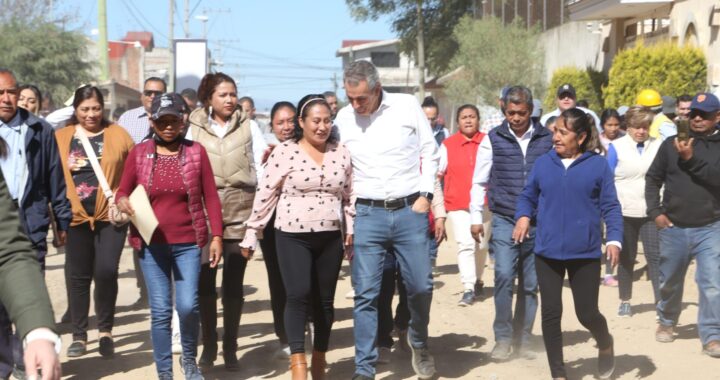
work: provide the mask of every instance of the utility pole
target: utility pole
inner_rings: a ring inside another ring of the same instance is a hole
[[[190,13],[189,6],[189,0],[185,0],[184,3],[184,30],[185,38],[189,38],[190,37],[189,24],[189,18],[190,16],[189,11]]]
[[[98,48],[100,71],[100,81],[104,82],[110,79],[109,72],[108,45],[107,26],[106,0],[98,0]]]
[[[423,2],[422,0],[417,0],[417,21],[418,25],[417,34],[417,42],[418,46],[417,51],[418,63],[419,85],[419,96],[421,102],[425,96],[425,63],[424,40],[424,24],[422,8]]]
[[[174,0],[169,0],[169,28],[168,41],[169,45],[168,49],[169,53],[169,64],[167,90],[169,92],[173,92],[175,84],[175,65],[174,42],[174,7],[175,3]]]

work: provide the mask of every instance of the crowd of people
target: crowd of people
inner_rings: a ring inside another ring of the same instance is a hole
[[[335,92],[306,94],[297,104],[284,100],[273,105],[267,128],[256,121],[254,99],[240,96],[234,79],[223,73],[208,73],[197,88],[169,94],[163,78],[145,80],[140,107],[126,111],[114,123],[105,118],[103,92],[89,84],[76,89],[70,105],[44,118],[37,116],[43,93],[34,85],[19,85],[11,71],[0,68],[0,170],[0,214],[7,215],[0,239],[0,285],[20,275],[35,298],[16,299],[0,290],[0,378],[31,378],[41,366],[44,378],[58,378],[61,369],[52,347],[60,348],[46,291],[42,286],[48,231],[52,226],[55,246],[66,246],[65,272],[72,342],[66,350],[69,359],[87,354],[90,296],[92,282],[100,356],[112,358],[115,350],[113,334],[120,257],[127,240],[132,248],[142,303],[148,303],[154,362],[159,379],[173,379],[173,354],[178,354],[185,379],[203,379],[202,370],[213,367],[220,350],[226,371],[238,371],[242,365],[237,357],[245,272],[256,250],[261,249],[266,268],[277,348],[275,356],[288,359],[291,379],[325,379],[334,318],[334,297],[343,259],[351,262],[355,356],[354,380],[374,379],[378,363],[387,363],[395,329],[400,346],[412,353],[411,366],[421,380],[437,374],[427,339],[437,247],[446,239],[445,220],[456,243],[461,307],[486,299],[483,279],[488,255],[493,262],[494,344],[489,357],[495,361],[538,356],[529,343],[539,304],[549,371],[553,379],[566,379],[561,323],[563,282],[567,273],[578,319],[597,341],[598,378],[611,378],[616,364],[612,330],[597,306],[600,285],[618,286],[618,316],[632,317],[633,273],[641,240],[656,304],[658,342],[674,341],[688,265],[696,259],[699,296],[698,330],[704,354],[720,358],[720,152],[720,101],[709,92],[670,98],[650,89],[642,90],[633,106],[602,110],[600,117],[579,102],[572,83],[562,84],[556,91],[557,109],[544,114],[529,88],[519,85],[504,87],[498,97],[499,111],[483,120],[477,106],[466,103],[455,110],[456,134],[444,127],[438,103],[430,97],[419,103],[413,95],[385,92],[373,64],[361,59],[345,67],[343,81],[348,104],[340,109]],[[132,193],[142,186],[158,223],[150,237],[127,221],[137,213]],[[219,346],[216,278],[222,267],[223,346]],[[392,299],[397,291],[400,300],[393,316]],[[311,352],[306,352],[307,333],[312,336]]]

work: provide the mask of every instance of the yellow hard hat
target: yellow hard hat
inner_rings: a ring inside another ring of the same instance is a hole
[[[636,99],[636,104],[638,105],[652,108],[662,106],[662,98],[659,92],[652,89],[643,89],[638,95]]]

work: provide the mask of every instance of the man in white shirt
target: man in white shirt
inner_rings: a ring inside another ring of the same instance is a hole
[[[419,378],[429,380],[435,373],[434,361],[427,348],[429,315],[432,298],[431,262],[429,252],[428,213],[430,209],[438,163],[437,149],[430,126],[417,100],[411,95],[385,93],[379,81],[377,69],[368,61],[355,61],[346,68],[344,74],[344,86],[350,105],[340,110],[335,120],[343,143],[351,152],[354,174],[353,192],[357,195],[352,280],[355,293],[354,322],[355,346],[355,380],[374,379],[378,352],[375,346],[378,320],[377,301],[381,286],[381,278],[386,252],[394,251],[406,286],[411,321],[408,331],[408,340],[412,350],[412,366]]]
[[[576,91],[574,87],[571,84],[567,83],[560,86],[557,90],[557,96],[556,100],[557,104],[557,108],[553,111],[542,116],[540,123],[544,126],[549,118],[554,116],[557,117],[564,111],[571,108],[577,108],[592,116],[594,120],[595,125],[599,132],[602,132],[602,126],[599,118],[595,112],[586,108],[577,106]]]
[[[494,292],[495,318],[493,325],[496,343],[491,353],[491,360],[500,361],[509,359],[514,347],[523,357],[533,357],[534,353],[527,349],[537,308],[537,279],[534,262],[534,227],[530,231],[530,236],[521,243],[513,243],[512,237],[515,221],[515,209],[517,197],[522,191],[536,159],[552,149],[552,134],[540,124],[531,120],[533,100],[531,91],[524,87],[516,86],[509,89],[505,98],[505,121],[491,131],[482,141],[478,149],[472,183],[470,207],[472,225],[471,233],[479,243],[484,236],[483,219],[483,209],[487,195],[490,210],[493,214],[490,246],[495,258]],[[515,311],[513,316],[513,289],[516,279],[518,283]]]

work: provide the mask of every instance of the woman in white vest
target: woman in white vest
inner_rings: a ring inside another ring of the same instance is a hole
[[[238,245],[245,235],[245,223],[250,215],[257,184],[257,172],[267,146],[257,124],[252,123],[238,103],[237,88],[233,79],[226,74],[218,72],[205,75],[198,88],[198,99],[203,104],[191,113],[186,138],[199,142],[206,149],[211,164],[222,207],[224,231],[223,238],[223,267],[222,296],[224,327],[223,346],[224,367],[230,371],[238,371],[240,367],[236,356],[238,329],[244,301],[243,286],[248,257],[242,256]],[[216,359],[218,350],[216,329],[217,323],[217,304],[216,281],[217,269],[210,266],[204,249],[199,284],[199,300],[203,347],[199,365],[205,369],[212,367]]]
[[[649,219],[646,212],[645,189],[645,175],[655,157],[662,140],[649,137],[649,131],[654,115],[648,107],[634,106],[629,109],[625,115],[627,134],[613,141],[609,146],[607,158],[610,166],[614,171],[615,186],[622,209],[624,228],[623,244],[618,271],[620,306],[617,314],[622,317],[628,317],[632,315],[631,307],[633,272],[637,251],[638,238],[642,239],[644,252],[648,265],[648,271],[653,287],[655,304],[659,298],[659,282],[658,278],[659,252],[658,232],[653,220]]]

